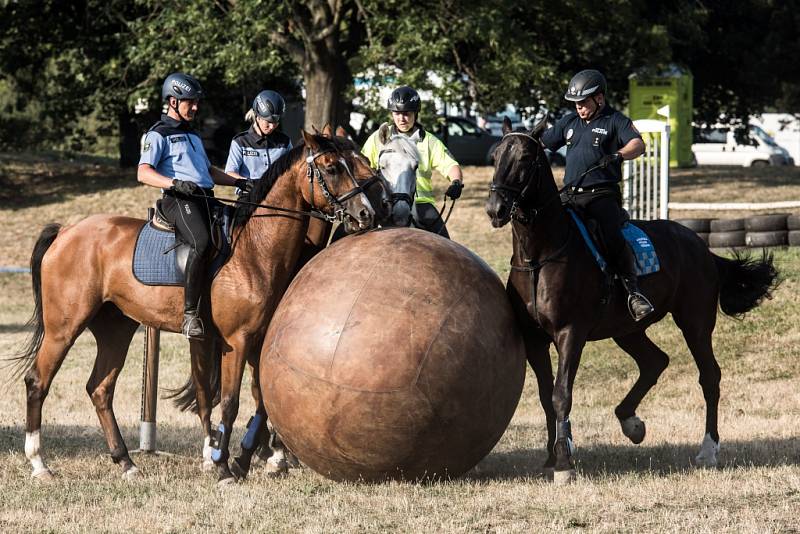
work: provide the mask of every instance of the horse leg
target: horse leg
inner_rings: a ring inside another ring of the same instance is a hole
[[[53,380],[69,350],[79,335],[86,328],[85,320],[92,314],[80,306],[74,306],[73,313],[67,314],[62,312],[56,301],[45,307],[42,319],[44,327],[42,341],[31,368],[26,372],[24,380],[26,387],[26,428],[25,453],[33,468],[32,477],[45,481],[52,479],[52,473],[46,465],[43,459],[40,434],[43,404],[47,396]]]
[[[113,400],[116,382],[124,364],[129,346],[138,324],[122,314],[114,304],[106,303],[90,323],[89,328],[95,337],[97,345],[97,355],[94,367],[86,386],[86,390],[94,405],[110,451],[113,462],[121,466],[123,478],[132,478],[138,474],[138,469],[131,459],[119,429],[113,409]]]
[[[230,455],[229,448],[233,425],[238,414],[240,389],[245,365],[246,346],[242,348],[232,348],[223,358],[221,372],[221,392],[220,407],[222,420],[217,431],[212,457],[218,472],[218,484],[226,484],[235,482],[235,478],[231,472],[228,461]]]
[[[264,446],[269,447],[268,443],[264,445],[266,436],[268,436],[267,425],[267,415],[262,400],[258,383],[258,366],[251,361],[250,364],[252,378],[251,387],[251,392],[257,405],[257,410],[247,423],[247,429],[240,444],[240,452],[239,456],[235,457],[230,467],[235,477],[240,480],[245,479],[250,468],[253,455],[259,446]]]
[[[569,483],[575,479],[574,465],[571,458],[574,452],[574,448],[569,417],[572,405],[572,394],[575,377],[577,372],[586,338],[579,336],[570,329],[565,332],[561,332],[556,341],[559,355],[558,368],[554,386],[553,401],[556,417],[556,438],[554,449],[556,460],[554,468],[554,482],[558,484]]]
[[[212,444],[211,417],[213,402],[213,395],[211,391],[211,376],[215,358],[219,358],[220,340],[210,337],[202,340],[195,339],[190,340],[191,368],[191,374],[195,387],[195,394],[198,416],[205,435],[203,445],[203,460],[202,469],[206,471],[211,470],[214,465],[212,458]]]
[[[706,414],[705,433],[699,453],[695,458],[696,465],[703,467],[716,467],[718,463],[718,455],[720,450],[718,428],[718,409],[720,390],[721,371],[713,352],[711,336],[713,329],[704,328],[689,321],[679,323],[676,317],[676,322],[681,330],[699,371],[699,380],[706,403]]]
[[[549,352],[550,340],[542,331],[532,331],[525,327],[523,334],[527,359],[535,375],[538,386],[539,399],[545,415],[548,435],[547,446],[548,457],[542,468],[543,473],[547,478],[552,479],[556,460],[554,449],[556,438],[556,416],[553,404],[553,375]]]
[[[617,345],[633,358],[639,369],[639,376],[630,391],[615,409],[615,414],[620,422],[624,434],[635,444],[641,443],[645,437],[646,431],[645,423],[636,416],[636,409],[650,389],[656,384],[658,379],[669,364],[669,357],[649,339],[644,331],[640,331],[621,337],[613,338]]]

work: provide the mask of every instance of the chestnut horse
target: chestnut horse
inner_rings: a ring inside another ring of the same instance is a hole
[[[97,341],[97,356],[86,389],[95,407],[114,462],[121,466],[123,477],[133,477],[138,473],[120,433],[112,405],[115,384],[126,357],[131,338],[139,324],[179,333],[184,291],[179,287],[142,285],[131,272],[132,257],[137,236],[145,220],[119,216],[96,215],[71,226],[47,225],[36,242],[31,260],[35,310],[31,321],[35,331],[19,362],[27,387],[26,452],[36,478],[47,479],[53,477],[43,459],[40,437],[42,406],[54,377],[74,341],[87,326]],[[237,209],[231,257],[209,285],[207,313],[218,334],[223,355],[221,374],[221,435],[214,459],[221,482],[233,480],[228,465],[228,443],[238,410],[240,385],[246,360],[258,354],[269,320],[297,267],[308,226],[309,209],[332,218],[336,214],[346,225],[364,229],[372,226],[374,211],[351,171],[360,157],[348,142],[302,132],[304,141],[273,165],[250,194],[248,200],[287,210],[291,213],[252,206]],[[211,434],[210,370],[212,366],[214,339],[210,334],[205,340],[190,340],[192,375],[196,391],[198,412],[209,445]]]
[[[522,328],[529,362],[537,378],[540,399],[546,415],[548,430],[548,456],[544,470],[553,469],[557,483],[574,479],[572,436],[569,419],[572,403],[572,388],[586,341],[611,338],[636,361],[641,375],[615,410],[625,435],[636,444],[644,440],[645,426],[634,411],[668,364],[668,356],[647,337],[646,328],[671,313],[687,344],[699,371],[699,379],[706,403],[705,434],[696,463],[709,466],[716,465],[720,439],[717,426],[720,374],[711,343],[719,304],[724,313],[739,317],[756,306],[774,289],[777,275],[770,254],[756,260],[737,256],[731,260],[714,255],[696,234],[673,221],[635,221],[652,240],[660,261],[660,270],[641,279],[641,289],[655,307],[655,313],[638,323],[628,313],[624,291],[618,283],[605,292],[603,275],[563,205],[539,137],[542,125],[531,132],[510,132],[510,124],[504,125],[504,135],[495,152],[496,165],[486,209],[495,228],[513,222],[513,253],[507,289]],[[558,367],[554,385],[548,350],[551,339],[558,350]]]

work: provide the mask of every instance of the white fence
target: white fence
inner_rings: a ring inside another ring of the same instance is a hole
[[[645,153],[634,160],[626,161],[623,167],[623,206],[633,219],[668,219],[669,185],[669,150],[670,130],[669,123],[655,120],[638,120],[633,122],[641,134],[645,144]]]

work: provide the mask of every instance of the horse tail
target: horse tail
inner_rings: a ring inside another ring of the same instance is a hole
[[[720,278],[720,307],[725,314],[739,318],[760,304],[764,298],[772,299],[772,292],[779,286],[778,272],[774,265],[773,254],[764,249],[760,259],[754,259],[748,254],[734,253],[734,257],[730,259],[713,255]]]
[[[11,379],[16,379],[23,375],[31,368],[35,357],[42,345],[44,334],[43,314],[41,288],[41,266],[43,257],[58,235],[62,225],[53,222],[43,229],[34,246],[30,262],[30,266],[32,281],[32,287],[34,299],[34,310],[26,325],[34,328],[33,333],[21,351],[11,358],[13,370]]]
[[[198,413],[199,409],[197,401],[197,390],[191,375],[187,380],[184,385],[176,389],[167,389],[167,393],[162,397],[168,399],[172,399],[174,404],[179,410],[184,411],[190,410],[193,413]],[[221,395],[221,364],[222,352],[220,343],[216,342],[214,345],[209,376],[210,382],[210,392],[212,396],[212,408],[216,406],[220,403]]]

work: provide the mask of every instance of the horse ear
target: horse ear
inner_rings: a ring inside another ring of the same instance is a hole
[[[530,134],[533,138],[539,139],[544,130],[547,128],[547,118],[545,117],[535,125],[533,129]]]
[[[502,128],[502,132],[504,136],[512,131],[512,125],[511,121],[508,116],[505,116],[503,120]]]
[[[339,126],[336,128],[335,135],[338,137],[348,137],[346,130],[343,127]]]
[[[315,151],[319,148],[319,144],[317,139],[314,134],[310,134],[303,129],[301,131],[304,142],[304,144],[308,147],[313,151]]]
[[[322,135],[327,138],[332,138],[334,134],[333,129],[330,123],[326,123],[322,131]]]

